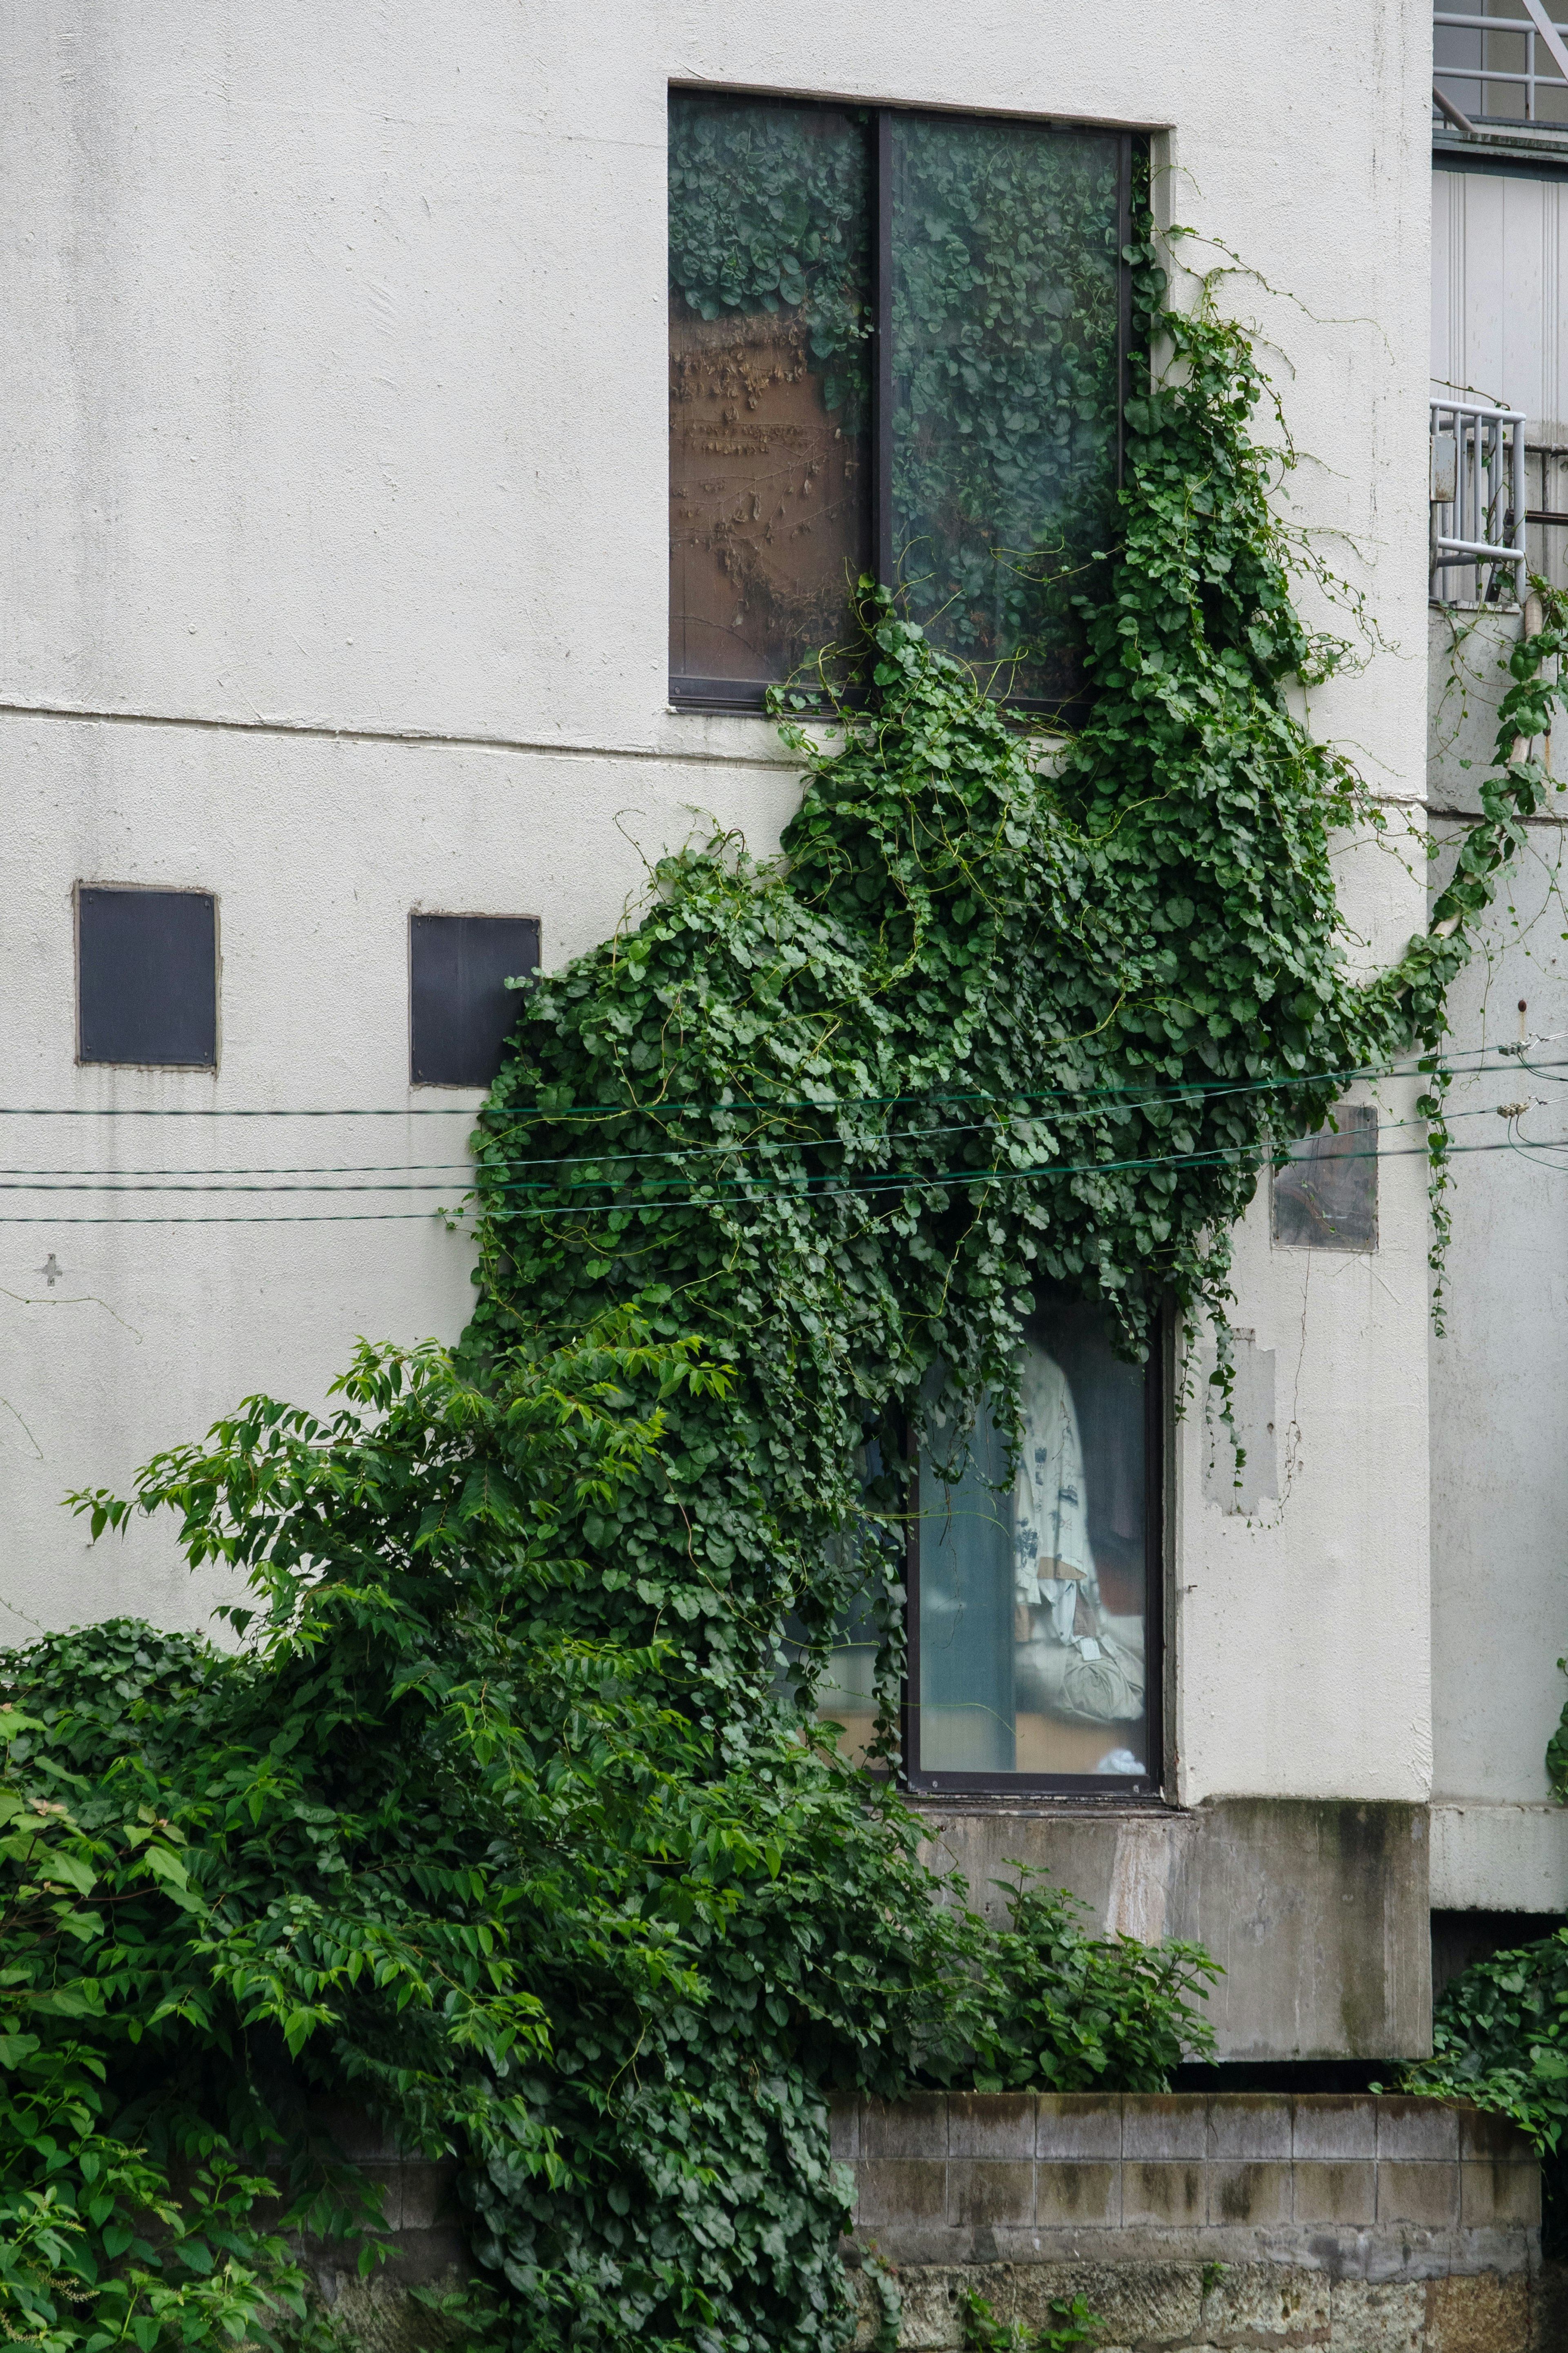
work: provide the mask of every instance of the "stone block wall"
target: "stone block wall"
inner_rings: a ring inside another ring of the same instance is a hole
[[[946,2095],[839,2103],[833,2118],[834,2153],[853,2170],[856,2227],[846,2250],[861,2309],[861,2353],[876,2339],[885,2314],[867,2258],[891,2273],[902,2307],[899,2343],[910,2353],[948,2353],[963,2347],[965,2289],[982,2294],[1000,2318],[1035,2332],[1053,2325],[1052,2305],[1081,2294],[1102,2324],[1099,2353],[1568,2353],[1568,2297],[1553,2315],[1540,2262],[1540,2170],[1524,2138],[1494,2118],[1422,2099],[1312,2095]],[[411,2158],[353,2109],[319,2105],[316,2123],[384,2189],[395,2257],[368,2285],[318,2250],[317,2285],[353,2353],[440,2353],[450,2333],[408,2296],[414,2284],[458,2284],[468,2263],[451,2166]]]
[[[963,2289],[975,2288],[1002,2317],[1043,2327],[1054,2300],[1082,2294],[1106,2325],[1105,2353],[1206,2353],[1206,2348],[1326,2348],[1348,2353],[1548,2353],[1539,2254],[1540,2171],[1527,2141],[1500,2120],[1426,2100],[1363,2095],[989,2095],[950,2093],[889,2103],[848,2100],[835,2110],[835,2150],[856,2177],[855,2262],[871,2254],[896,2273],[904,2312],[900,2343],[925,2353],[963,2345]],[[863,2344],[874,2336],[882,2305],[862,2270]]]

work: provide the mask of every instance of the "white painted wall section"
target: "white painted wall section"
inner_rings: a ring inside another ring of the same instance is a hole
[[[1400,807],[1422,795],[1430,23],[1421,0],[1263,11],[1244,0],[1173,10],[1148,0],[981,0],[962,21],[929,0],[889,13],[868,0],[624,0],[611,19],[582,0],[478,0],[361,12],[231,0],[39,0],[0,21],[13,205],[0,258],[0,772],[5,793],[0,1103],[244,1110],[354,1104],[398,1112],[386,1122],[0,1122],[0,1155],[11,1166],[420,1161],[463,1124],[404,1117],[428,1099],[407,1086],[405,922],[414,906],[537,914],[551,965],[613,927],[651,855],[714,816],[767,851],[792,802],[792,776],[763,723],[678,718],[666,708],[665,111],[670,80],[1126,123],[1155,132],[1159,206],[1246,258],[1218,292],[1290,359],[1278,372],[1299,446],[1291,519],[1333,533],[1391,648],[1323,693],[1314,716]],[[1418,1163],[1387,1163],[1378,1257],[1335,1267],[1273,1250],[1260,1206],[1239,1240],[1237,1320],[1275,1353],[1294,1434],[1279,1504],[1243,1523],[1202,1502],[1197,1428],[1182,1432],[1175,1511],[1180,1791],[1422,1798],[1429,1775],[1424,1205]],[[66,1486],[110,1481],[261,1385],[318,1401],[356,1334],[455,1336],[468,1297],[464,1250],[433,1219],[314,1227],[16,1224],[37,1204],[8,1193],[0,1214],[0,1634],[121,1609],[193,1623],[206,1607],[153,1531],[91,1560],[54,1500]],[[70,890],[78,879],[196,883],[221,901],[223,1059],[217,1078],[81,1070],[72,1064]],[[1420,876],[1363,844],[1343,861],[1351,945],[1381,959],[1420,924]]]
[[[1568,1692],[1555,1661],[1568,1650],[1568,1461],[1562,1440],[1563,1397],[1568,1396],[1568,878],[1563,862],[1564,817],[1550,812],[1531,824],[1450,1003],[1457,1076],[1449,1096],[1455,1142],[1446,1336],[1431,1340],[1435,1789],[1434,1902],[1458,1908],[1568,1910],[1568,1813],[1549,1804],[1543,1757]],[[1500,666],[1518,639],[1518,614],[1432,616],[1433,808],[1473,812],[1491,758],[1500,697],[1510,680]],[[1497,1050],[1518,1045],[1522,1030],[1532,1041],[1525,1067]],[[1530,1109],[1516,1120],[1500,1117],[1498,1106],[1524,1102]]]

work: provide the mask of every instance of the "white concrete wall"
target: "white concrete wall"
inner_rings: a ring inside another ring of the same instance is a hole
[[[405,918],[414,904],[538,914],[552,965],[613,924],[650,849],[688,832],[693,803],[769,847],[793,789],[762,723],[675,718],[666,708],[664,106],[669,79],[1129,122],[1162,132],[1162,206],[1237,249],[1256,270],[1220,290],[1269,339],[1304,465],[1292,484],[1294,521],[1334,533],[1393,649],[1322,696],[1317,715],[1395,800],[1422,793],[1429,16],[1421,0],[1292,9],[1217,0],[1174,11],[1152,0],[982,0],[967,11],[859,0],[626,0],[610,15],[580,0],[461,0],[447,8],[26,0],[0,24],[11,205],[0,250],[0,770],[5,788],[0,1102],[71,1106],[421,1106],[406,1086]],[[1240,1240],[1238,1320],[1277,1352],[1295,1427],[1289,1493],[1250,1525],[1202,1503],[1194,1426],[1182,1440],[1176,1544],[1180,1790],[1421,1798],[1428,1777],[1424,1229],[1417,1163],[1384,1165],[1381,1252],[1349,1265],[1273,1251],[1257,1214]],[[113,1480],[258,1384],[315,1398],[355,1334],[456,1333],[467,1298],[463,1250],[434,1224],[72,1227],[14,1192],[0,1213],[5,1628],[132,1608],[194,1620],[204,1606],[153,1534],[89,1562],[53,1500],[68,1483]],[[73,1067],[69,891],[76,879],[200,883],[221,897],[224,1058],[217,1080]],[[0,1122],[5,1166],[436,1160],[461,1121]],[[1364,955],[1394,954],[1419,921],[1420,880],[1384,850],[1347,853],[1347,907]],[[68,1280],[51,1291],[35,1271],[53,1251]]]
[[[1435,1793],[1433,1904],[1449,1907],[1568,1912],[1568,1813],[1549,1801],[1542,1756],[1568,1693],[1555,1661],[1568,1650],[1568,1454],[1563,1446],[1563,1402],[1568,1395],[1568,1150],[1538,1147],[1568,1139],[1568,875],[1563,860],[1564,817],[1534,821],[1450,1003],[1457,1077],[1450,1095],[1456,1153],[1446,1337],[1431,1342]],[[1496,705],[1509,681],[1498,667],[1518,638],[1519,615],[1432,616],[1433,811],[1475,812],[1496,736]],[[1519,1042],[1522,1018],[1534,1071],[1495,1050]],[[1526,1100],[1531,1109],[1514,1123],[1499,1117],[1496,1106]],[[1552,748],[1556,772],[1568,776],[1560,742]],[[1458,828],[1434,816],[1439,833],[1455,839]]]

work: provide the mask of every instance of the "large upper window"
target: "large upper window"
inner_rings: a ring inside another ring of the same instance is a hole
[[[897,584],[937,644],[974,665],[991,690],[1035,709],[1060,706],[1079,683],[1069,599],[1073,576],[1107,539],[1113,515],[1130,320],[1122,248],[1131,232],[1131,136],[1018,121],[673,90],[669,114],[671,699],[694,707],[755,708],[815,650],[844,637],[848,591],[862,570]]]
[[[1157,1376],[1116,1356],[1104,1311],[1076,1303],[1040,1312],[1026,1327],[1020,1355],[1020,1439],[1011,1451],[984,1402],[968,1434],[933,1432],[921,1456],[910,1546],[910,1645],[904,1765],[912,1788],[941,1792],[1020,1788],[1158,1788],[1158,1606],[1160,1584]]]

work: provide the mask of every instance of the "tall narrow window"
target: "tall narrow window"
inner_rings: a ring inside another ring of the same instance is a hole
[[[895,113],[889,124],[891,400],[888,427],[893,575],[905,589],[910,611],[943,649],[963,658],[1009,701],[1065,701],[1077,683],[1068,597],[1087,556],[1109,543],[1117,480],[1121,379],[1118,347],[1122,142],[1115,134]]]
[[[984,1398],[972,1430],[950,1438],[934,1431],[921,1453],[911,1537],[909,1689],[905,1755],[910,1786],[927,1790],[1158,1788],[1159,1546],[1157,1376],[1116,1356],[1104,1311],[1080,1303],[1047,1309],[1030,1320],[1023,1337],[1019,1372],[1021,1430],[1011,1451]]]
[[[896,587],[937,644],[969,662],[988,690],[1029,708],[1059,708],[1081,680],[1070,596],[1112,529],[1130,331],[1125,245],[1131,231],[1131,136],[1043,124],[674,90],[669,114],[671,694],[679,705],[758,709],[766,691],[842,636],[849,589],[866,569]]]
[[[759,708],[767,683],[786,678],[813,649],[843,636],[848,587],[870,562],[871,132],[865,111],[675,92],[670,102],[670,664],[672,679],[689,700]]]

